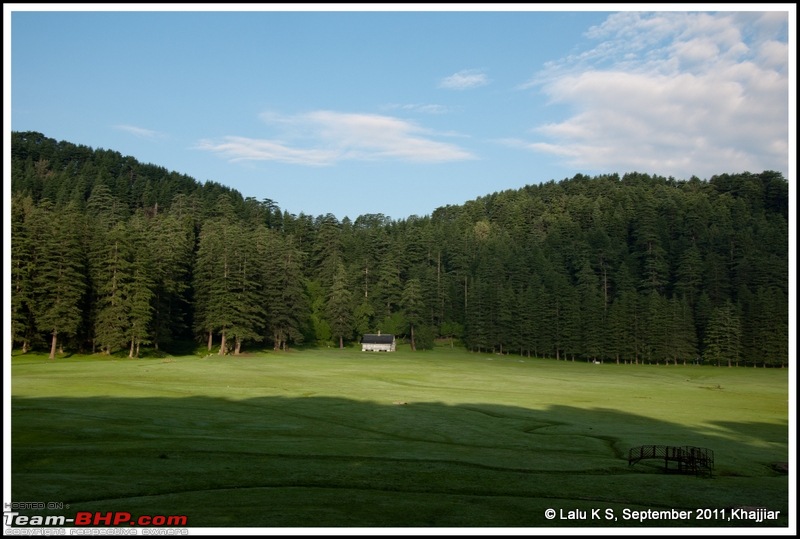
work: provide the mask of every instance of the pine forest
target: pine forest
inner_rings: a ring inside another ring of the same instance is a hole
[[[51,359],[68,352],[133,357],[202,347],[212,354],[240,354],[305,346],[351,347],[366,333],[391,333],[419,352],[439,346],[460,346],[475,352],[518,355],[572,361],[765,367],[789,366],[789,186],[777,171],[722,173],[707,180],[667,178],[636,172],[546,181],[435,209],[430,216],[395,219],[377,213],[339,219],[334,212],[317,216],[287,213],[272,199],[255,200],[212,180],[205,182],[110,151],[54,140],[35,132],[13,132],[11,143],[10,266],[12,339],[15,350],[49,352]]]

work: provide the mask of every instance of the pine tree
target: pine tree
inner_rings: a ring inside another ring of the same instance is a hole
[[[738,364],[740,352],[741,330],[741,320],[732,302],[728,300],[722,305],[713,309],[706,335],[706,358],[718,366],[725,362],[730,368],[734,363]]]
[[[341,236],[341,226],[337,218],[330,213],[317,219],[316,228],[316,235],[313,247],[313,261],[315,273],[325,290],[330,290],[339,264],[343,263]]]
[[[742,330],[742,350],[743,356],[755,365],[772,366],[785,366],[789,358],[788,349],[789,338],[788,329],[788,302],[784,293],[776,287],[759,287],[754,295],[747,303],[744,318],[748,323]]]
[[[421,287],[420,283],[418,279],[411,279],[406,283],[401,300],[401,306],[404,312],[404,315],[409,325],[411,350],[416,352],[415,329],[421,323],[424,310]]]
[[[187,324],[191,309],[188,296],[191,282],[195,239],[194,225],[187,198],[181,195],[175,197],[169,210],[160,212],[151,219],[149,233],[154,286],[152,303],[153,307],[150,338],[156,350],[185,335]]]
[[[307,302],[303,275],[304,257],[295,244],[294,239],[290,236],[278,239],[270,244],[270,254],[266,262],[264,271],[265,279],[265,298],[268,323],[268,331],[272,339],[274,350],[287,350],[290,343],[299,343],[303,341],[303,327],[310,308]]]
[[[687,298],[690,304],[693,305],[699,295],[703,278],[703,263],[698,247],[693,243],[685,250],[681,256],[676,278],[675,289],[678,294]]]
[[[694,361],[698,356],[698,349],[692,310],[688,301],[685,297],[669,299],[668,342],[668,353],[676,365],[680,361],[686,366],[687,360]]]
[[[600,290],[598,280],[587,259],[581,268],[577,276],[577,284],[578,298],[580,303],[579,318],[580,351],[581,355],[590,360],[600,359],[603,354],[602,346],[603,326],[603,301]]]
[[[671,319],[667,300],[659,293],[655,289],[651,289],[646,295],[641,296],[642,303],[643,323],[641,335],[639,342],[643,344],[643,351],[648,362],[654,362],[658,364],[663,360],[668,363],[670,355],[669,342],[671,333],[675,330],[670,325]]]
[[[86,321],[93,351],[99,347],[107,353],[125,346],[126,340],[127,317],[124,311],[123,286],[128,277],[127,256],[126,252],[128,245],[124,216],[119,203],[105,184],[99,182],[93,189],[87,202],[86,213],[87,219],[84,242],[88,255],[89,294]]]
[[[14,194],[11,201],[11,259],[10,263],[11,285],[11,334],[12,344],[20,343],[23,354],[27,352],[36,338],[36,330],[33,312],[35,287],[33,280],[37,269],[36,259],[40,247],[47,239],[50,233],[47,229],[47,223],[41,222],[34,226],[33,222],[38,214],[32,199],[29,195]]]
[[[125,347],[130,341],[130,299],[133,274],[131,243],[125,223],[120,222],[109,231],[105,238],[104,250],[93,253],[96,262],[102,269],[95,274],[95,281],[97,298],[96,302],[97,312],[94,325],[94,338],[96,343],[104,353],[110,354]]]
[[[43,227],[50,232],[45,238],[41,255],[37,260],[37,270],[34,283],[36,289],[34,310],[36,325],[39,331],[48,333],[51,337],[50,360],[55,358],[59,335],[64,336],[75,335],[82,320],[81,303],[86,288],[84,260],[80,234],[82,216],[73,208],[67,208],[59,212],[54,211],[50,206],[42,204],[38,209],[36,218],[41,219]]]
[[[613,337],[609,340],[610,349],[617,362],[631,363],[638,364],[641,357],[641,338],[643,319],[640,307],[640,301],[638,293],[634,290],[628,289],[621,293],[612,304],[609,316],[609,331]]]
[[[550,306],[551,320],[554,325],[554,329],[557,359],[570,357],[574,361],[575,356],[580,352],[580,319],[581,313],[577,288],[571,285],[566,274],[559,271],[552,276],[548,302]]]
[[[153,312],[152,299],[154,295],[154,265],[151,248],[149,225],[142,212],[137,212],[128,222],[131,256],[130,277],[126,299],[128,306],[128,339],[130,343],[129,358],[139,357],[141,344],[150,344],[150,326]]]
[[[641,288],[647,291],[654,290],[662,292],[668,281],[668,269],[667,254],[661,236],[665,228],[664,223],[658,213],[654,190],[645,190],[637,189],[639,197],[633,233],[636,241],[636,247],[641,266]]]
[[[326,310],[327,316],[333,336],[337,338],[340,350],[344,347],[344,340],[352,338],[353,328],[353,317],[352,294],[348,288],[347,277],[344,266],[341,262],[338,266],[326,304]]]
[[[216,215],[201,228],[195,267],[195,282],[196,302],[195,330],[207,336],[209,352],[212,346],[214,332],[220,332],[220,355],[228,353],[229,349],[236,355],[240,354],[244,343],[248,341],[260,342],[264,339],[265,319],[265,304],[263,258],[269,256],[262,251],[263,236],[269,233],[264,223],[244,224],[234,216],[228,195],[220,195],[215,211]]]
[[[372,332],[372,328],[374,327],[374,310],[371,303],[365,297],[355,309],[354,318],[355,331],[361,335]]]
[[[239,225],[235,221],[228,196],[222,195],[217,204],[217,215],[205,222],[200,232],[194,275],[195,303],[195,329],[208,336],[208,350],[211,351],[214,333],[219,333],[220,341],[219,356],[228,353],[228,332],[236,320],[237,305],[234,296],[236,289],[236,281],[239,277],[236,273],[238,263],[236,249],[238,243],[242,241]]]
[[[399,262],[394,254],[390,252],[381,260],[378,271],[378,281],[376,287],[376,299],[380,307],[379,312],[381,317],[388,317],[397,311],[401,301],[402,293],[402,285],[400,274]]]

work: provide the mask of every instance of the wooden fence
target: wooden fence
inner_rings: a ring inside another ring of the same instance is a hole
[[[629,465],[635,464],[642,460],[648,459],[663,460],[665,471],[676,471],[682,473],[688,473],[713,475],[714,465],[714,453],[711,449],[689,446],[644,445],[638,447],[630,448],[628,457]]]

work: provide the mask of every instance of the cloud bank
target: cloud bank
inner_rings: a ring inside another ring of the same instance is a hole
[[[564,158],[572,167],[583,170],[624,172],[634,170],[686,178],[692,175],[704,177],[725,172],[775,170],[788,174],[789,139],[788,20],[787,13],[625,13],[612,14],[602,25],[590,29],[585,35],[597,44],[583,53],[554,61],[522,87],[540,89],[552,102],[568,106],[574,111],[569,118],[536,126],[532,131],[541,138],[531,141],[512,140],[511,144]]]

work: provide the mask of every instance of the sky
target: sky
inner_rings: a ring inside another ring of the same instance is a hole
[[[795,4],[710,4],[715,11],[685,11],[687,5],[601,5],[586,11],[563,5],[476,4],[390,5],[333,4],[322,6],[195,4],[190,13],[183,5],[4,4],[6,71],[4,90],[6,131],[39,131],[49,138],[109,150],[192,177],[229,186],[247,197],[271,200],[288,213],[354,219],[363,214],[381,214],[394,219],[429,215],[438,207],[461,204],[487,194],[577,175],[637,172],[684,179],[727,173],[777,171],[792,179],[794,172],[794,43]]]

